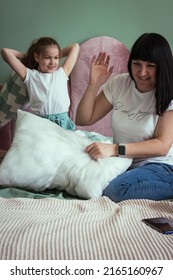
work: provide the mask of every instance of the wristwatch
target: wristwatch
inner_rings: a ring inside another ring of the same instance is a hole
[[[120,143],[119,145],[118,143],[117,153],[117,157],[125,157],[126,155],[126,149],[125,145]]]

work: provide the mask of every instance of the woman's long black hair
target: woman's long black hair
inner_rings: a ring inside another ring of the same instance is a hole
[[[128,70],[131,77],[134,80],[131,69],[132,60],[139,60],[151,62],[157,64],[156,85],[155,97],[156,99],[156,113],[161,116],[165,112],[173,98],[173,57],[171,49],[168,42],[162,35],[155,33],[145,33],[140,36],[134,44],[131,50],[128,63]]]

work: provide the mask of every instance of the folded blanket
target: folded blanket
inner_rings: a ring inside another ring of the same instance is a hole
[[[16,118],[16,114],[17,110],[22,108],[27,104],[28,100],[28,95],[25,87],[24,86],[23,82],[19,76],[16,73],[12,72],[11,75],[9,82],[5,82],[0,92],[0,127],[4,126],[7,122],[8,123],[11,119]]]

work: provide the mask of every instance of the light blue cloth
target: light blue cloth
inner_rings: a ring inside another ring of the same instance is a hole
[[[75,124],[74,123],[68,115],[67,111],[62,113],[55,114],[45,115],[41,117],[46,118],[55,123],[61,127],[67,130],[73,130],[74,132],[75,128]]]

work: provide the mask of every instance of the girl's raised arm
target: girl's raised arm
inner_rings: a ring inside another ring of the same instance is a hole
[[[10,66],[21,78],[24,82],[26,75],[27,69],[20,60],[22,57],[23,59],[24,54],[16,50],[11,49],[7,48],[3,48],[1,51],[2,56],[5,62],[7,62]]]
[[[62,66],[67,76],[69,76],[76,62],[79,52],[79,50],[80,48],[78,43],[75,43],[66,47],[61,50],[61,57],[66,57],[66,58]]]

